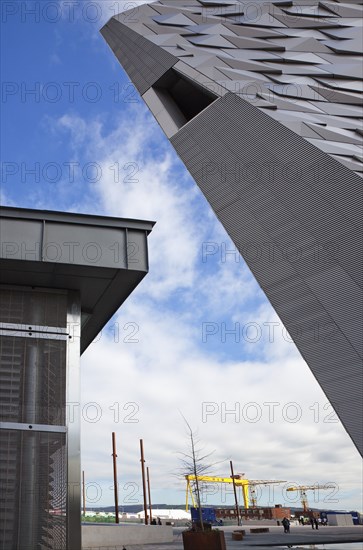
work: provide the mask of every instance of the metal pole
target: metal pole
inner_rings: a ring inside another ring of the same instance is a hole
[[[149,505],[150,521],[150,525],[152,521],[152,506],[151,499],[150,482],[149,468],[148,466],[146,470],[147,472],[147,477],[148,495]]]
[[[83,514],[85,518],[86,512],[86,499],[85,482],[85,473],[83,469],[82,474],[82,487],[83,505]]]
[[[148,523],[148,516],[146,492],[145,471],[145,465],[143,444],[143,440],[141,438],[140,441],[140,446],[141,460],[140,458],[142,475],[143,493],[144,506],[145,520],[145,525],[149,524]]]
[[[238,502],[237,495],[235,480],[234,475],[232,460],[231,462],[230,460],[231,476],[233,483],[233,485],[235,501],[236,510],[238,526],[240,525],[240,518]]]
[[[81,517],[82,504],[81,483],[80,435],[80,407],[71,407],[64,405],[66,414],[67,438],[66,448],[67,452],[67,513],[66,517],[67,525],[67,539],[65,544],[66,548],[73,549],[82,548]],[[67,387],[66,392],[66,403],[80,403],[80,364],[81,304],[80,293],[77,291],[68,291],[67,306],[67,326],[72,328],[72,338],[68,340],[67,348],[66,375]]]
[[[114,484],[114,488],[115,510],[115,523],[119,524],[119,516],[118,497],[118,493],[117,472],[117,467],[116,460],[117,456],[116,451],[116,437],[115,432],[112,432],[112,445],[113,453],[112,451],[113,461],[113,466]]]

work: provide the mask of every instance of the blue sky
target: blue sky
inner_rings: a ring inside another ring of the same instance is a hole
[[[207,450],[215,450],[215,460],[226,460],[210,473],[229,475],[229,460],[233,459],[235,470],[252,479],[277,479],[300,483],[337,483],[336,494],[319,494],[317,507],[361,508],[361,462],[356,450],[269,303],[165,137],[98,31],[110,16],[125,5],[138,7],[135,2],[60,2],[42,2],[2,2],[2,159],[1,198],[5,205],[149,219],[158,222],[150,238],[150,273],[82,358],[82,467],[86,473],[89,505],[112,505],[111,431],[116,431],[119,443],[120,504],[141,503],[139,460],[139,439],[144,438],[146,457],[151,472],[153,502],[182,503],[184,499],[184,482],[174,475],[179,466],[177,452],[186,449],[185,429],[179,410],[190,420]],[[220,488],[207,502],[232,502],[232,496]],[[270,503],[287,503],[289,494],[280,487]],[[260,504],[269,502],[267,489],[260,495]]]

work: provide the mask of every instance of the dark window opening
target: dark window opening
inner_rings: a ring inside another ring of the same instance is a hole
[[[153,88],[163,103],[165,108],[179,128],[192,119],[201,112],[219,97],[191,80],[188,79],[171,68],[154,84]]]

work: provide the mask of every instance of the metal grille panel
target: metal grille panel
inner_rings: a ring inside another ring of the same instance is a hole
[[[1,550],[64,550],[66,546],[66,435],[40,432],[25,432],[9,430],[0,430],[0,455],[1,459],[0,482],[1,486],[0,515]],[[35,458],[35,465],[24,461],[24,455],[29,456],[29,451],[33,451]]]
[[[35,325],[41,325],[47,327],[66,327],[67,297],[66,293],[31,291],[20,291],[16,289],[6,288],[0,289],[0,322],[5,323],[13,323]]]
[[[66,358],[66,342],[36,338],[32,339],[13,336],[2,336],[0,340],[0,421],[7,422],[30,423],[53,425],[65,425],[65,394],[66,372],[64,367]],[[36,362],[37,366],[36,373],[29,374],[31,362]],[[36,393],[34,396],[33,390],[36,385]],[[42,383],[37,383],[40,379]]]
[[[66,386],[67,342],[66,329],[61,336],[54,327],[66,328],[67,314],[67,294],[59,292],[6,289],[2,288],[0,292],[2,329],[0,339],[0,421],[5,423],[0,428],[0,457],[1,461],[0,476],[1,491],[0,504],[0,550],[67,550],[67,442],[65,430],[66,418]]]

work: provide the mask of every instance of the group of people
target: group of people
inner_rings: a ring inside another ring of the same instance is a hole
[[[328,525],[327,524],[327,519],[323,517],[321,521],[317,518],[312,516],[310,518],[310,522],[312,529],[314,529],[318,530],[319,528],[319,523],[324,526]],[[284,533],[290,533],[290,521],[288,518],[284,517],[281,523],[283,523],[282,524],[284,528]],[[304,525],[305,521],[303,517],[302,516],[299,520],[299,524]]]
[[[317,518],[311,517],[310,518],[310,523],[313,530],[315,528],[317,531],[319,527],[319,523]]]
[[[153,518],[151,521],[151,525],[162,525],[162,523],[160,517],[157,517],[157,519]]]
[[[325,526],[327,526],[327,518],[323,518],[320,520],[316,519],[318,518],[312,518],[311,516],[310,521],[313,530],[315,527],[316,531],[319,527],[319,524]]]
[[[299,523],[302,525],[304,525],[307,523],[311,525],[312,529],[314,529],[318,530],[319,526],[319,525],[326,526],[327,526],[327,518],[324,518],[320,519],[312,516],[308,519],[310,520],[305,520],[304,516],[299,519]]]

